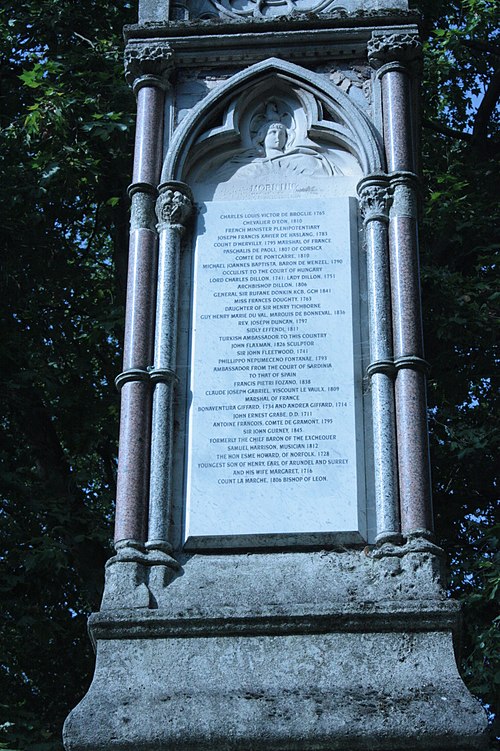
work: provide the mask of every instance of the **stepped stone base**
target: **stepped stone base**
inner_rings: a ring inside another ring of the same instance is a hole
[[[196,555],[182,561],[182,572],[167,586],[149,594],[154,607],[119,607],[120,561],[114,564],[101,613],[91,616],[90,629],[98,651],[95,676],[89,692],[65,722],[65,743],[68,751],[209,751],[247,751],[377,750],[466,750],[484,748],[486,716],[468,692],[457,673],[453,644],[459,616],[458,606],[444,598],[439,579],[439,561],[432,553],[407,551],[405,555],[376,557],[365,551],[253,554],[236,556]],[[143,603],[145,589],[153,587],[138,564],[137,578]]]

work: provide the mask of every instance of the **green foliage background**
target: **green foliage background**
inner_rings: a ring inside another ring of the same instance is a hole
[[[99,606],[104,561],[109,554],[115,485],[118,403],[112,380],[119,371],[126,267],[128,208],[125,192],[131,170],[134,100],[122,76],[122,25],[136,21],[133,3],[116,0],[4,0],[0,9],[0,161],[3,178],[0,184],[1,237],[0,358],[2,365],[0,457],[1,624],[0,683],[0,748],[59,751],[62,721],[86,690],[94,663],[86,631],[86,614]],[[500,67],[499,13],[496,3],[483,0],[422,0],[425,65],[423,92],[423,144],[424,204],[422,262],[427,357],[432,363],[429,403],[437,532],[450,560],[450,591],[465,603],[465,626],[462,668],[464,678],[494,718],[499,709],[498,550],[500,531],[494,515],[498,492],[494,469],[498,435],[498,395],[495,344],[499,291],[495,264],[499,241],[498,178]]]

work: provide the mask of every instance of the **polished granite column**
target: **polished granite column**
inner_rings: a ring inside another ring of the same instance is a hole
[[[147,518],[151,417],[151,389],[149,371],[153,355],[154,315],[155,305],[158,237],[156,230],[155,203],[163,153],[165,93],[168,87],[167,78],[172,66],[171,53],[162,46],[126,52],[126,76],[137,97],[137,118],[134,157],[133,180],[129,190],[131,201],[131,217],[123,367],[123,371],[115,381],[121,392],[121,410],[115,532],[115,545],[121,560],[139,554],[147,537]]]
[[[174,392],[177,380],[176,369],[177,330],[181,242],[193,208],[191,191],[183,182],[170,181],[160,185],[157,203],[158,229],[160,240],[154,354],[154,365],[149,374],[154,387],[153,400],[151,469],[149,509],[149,527],[147,549],[170,553],[169,531],[171,514],[172,452],[174,421]]]
[[[426,374],[427,364],[423,358],[423,344],[421,314],[417,216],[418,188],[415,163],[413,88],[415,84],[414,69],[420,58],[421,45],[416,34],[396,33],[388,35],[373,35],[368,47],[370,62],[377,68],[381,88],[384,144],[392,198],[389,225],[389,241],[394,353],[397,439],[401,519],[402,533],[407,537],[429,537],[432,533],[432,515],[430,467],[426,410]]]
[[[390,195],[387,176],[382,175],[372,175],[363,179],[358,187],[361,212],[363,218],[367,271],[369,336],[370,340],[370,363],[366,371],[370,381],[372,407],[375,500],[376,514],[376,543],[398,542],[401,536],[399,507],[394,395],[394,374],[391,317],[390,279],[388,243],[388,230]]]

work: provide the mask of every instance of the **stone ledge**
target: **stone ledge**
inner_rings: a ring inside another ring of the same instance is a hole
[[[425,551],[419,552],[411,546],[393,547],[387,545],[372,552],[368,547],[363,550],[283,552],[259,552],[232,554],[199,554],[178,556],[179,570],[172,575],[170,569],[164,582],[158,574],[161,566],[150,567],[155,573],[154,581],[140,562],[124,564],[117,561],[107,567],[105,594],[101,610],[111,613],[129,607],[146,608],[173,615],[182,614],[198,617],[270,613],[291,613],[299,605],[314,614],[320,606],[329,611],[339,612],[352,606],[363,611],[377,602],[415,604],[445,602],[445,596],[442,584],[442,557]],[[386,549],[387,555],[379,556]]]
[[[421,15],[418,11],[393,8],[366,9],[358,8],[350,11],[342,9],[326,13],[297,12],[290,16],[253,18],[249,20],[220,18],[202,19],[197,18],[185,21],[156,21],[126,25],[124,29],[125,40],[158,37],[190,36],[200,34],[214,34],[256,33],[263,31],[281,31],[316,28],[350,28],[354,23],[356,27],[373,26],[414,24],[421,22]]]
[[[265,635],[349,632],[386,632],[447,631],[458,632],[460,623],[460,608],[457,602],[449,601],[421,602],[415,601],[399,602],[383,601],[378,603],[370,602],[342,603],[336,606],[319,604],[315,606],[298,604],[264,606],[259,614],[243,605],[236,607],[214,608],[207,607],[205,611],[170,613],[160,610],[121,609],[93,614],[89,621],[89,629],[94,643],[100,639],[141,639],[224,636],[240,634]]]

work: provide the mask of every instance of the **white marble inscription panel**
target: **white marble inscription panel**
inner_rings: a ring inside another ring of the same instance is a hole
[[[324,537],[336,532],[352,533],[352,541],[364,537],[360,361],[356,259],[357,231],[353,198],[317,198],[310,200],[215,201],[200,205],[194,260],[188,426],[185,538],[191,546],[207,546],[220,537],[220,545],[253,545],[279,535],[300,542],[304,535]]]

